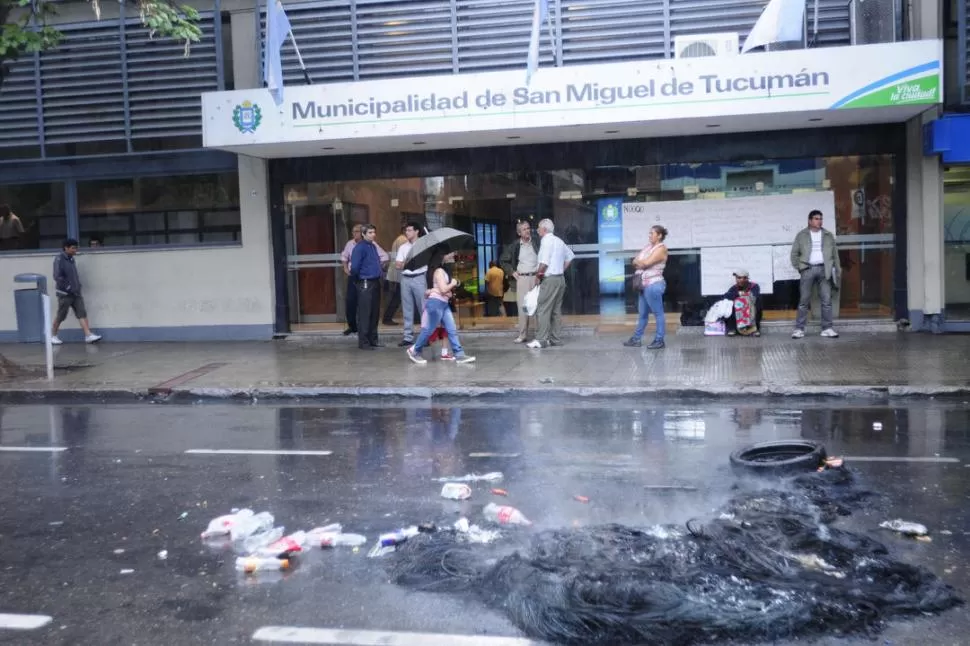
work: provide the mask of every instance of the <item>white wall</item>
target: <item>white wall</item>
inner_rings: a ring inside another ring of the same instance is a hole
[[[232,338],[271,338],[274,315],[274,294],[268,214],[266,206],[266,180],[265,161],[245,158],[239,164],[241,193],[242,247],[148,251],[129,251],[86,253],[82,247],[77,259],[91,323],[109,340],[200,338],[221,338],[223,331]],[[12,293],[14,288],[13,275],[19,273],[40,273],[52,280],[52,263],[55,253],[13,257],[0,255],[0,335],[17,329]],[[209,331],[135,330],[130,328],[182,327],[186,326],[216,326]],[[65,330],[78,328],[76,321],[71,314],[64,326]],[[260,326],[247,330],[231,330],[225,326]]]

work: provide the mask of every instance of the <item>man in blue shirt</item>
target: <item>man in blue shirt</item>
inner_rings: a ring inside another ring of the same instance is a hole
[[[378,339],[378,323],[380,306],[381,278],[382,274],[381,261],[377,246],[374,241],[376,237],[376,229],[374,225],[367,224],[362,227],[362,241],[354,246],[351,256],[351,278],[357,286],[358,300],[357,324],[358,328],[358,344],[360,349],[369,350],[384,346]]]

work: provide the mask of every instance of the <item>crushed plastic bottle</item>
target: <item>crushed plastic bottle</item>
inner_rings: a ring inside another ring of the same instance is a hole
[[[468,485],[456,482],[448,482],[443,485],[440,496],[444,498],[454,500],[466,500],[472,496],[472,490]]]
[[[324,548],[329,548],[342,546],[351,547],[359,547],[367,543],[367,538],[363,535],[351,533],[343,533],[341,524],[335,524],[312,529],[307,532],[306,545]]]
[[[298,531],[286,536],[278,537],[277,539],[254,550],[256,554],[260,556],[280,558],[288,558],[294,554],[302,552],[307,542],[307,533],[302,531]]]
[[[274,528],[274,518],[272,514],[268,512],[261,512],[254,515],[243,518],[232,527],[230,531],[230,537],[233,542],[244,541],[249,537],[268,532]]]
[[[237,548],[240,554],[249,555],[258,553],[260,549],[280,540],[284,535],[284,527],[276,527],[247,536],[237,543]]]
[[[390,533],[380,534],[378,542],[382,547],[395,546],[404,542],[409,538],[417,535],[420,531],[417,526],[409,526],[411,527],[403,528]]]
[[[490,543],[500,537],[501,533],[497,530],[484,530],[477,525],[471,525],[467,518],[462,517],[454,524],[454,528],[465,541],[472,543],[476,543],[485,544]]]
[[[255,514],[251,509],[241,509],[229,514],[218,517],[210,521],[206,530],[201,535],[202,539],[208,539],[223,536],[230,535],[233,529],[240,523],[245,522]]]
[[[290,563],[288,559],[279,559],[268,557],[241,557],[236,559],[235,567],[237,571],[249,574],[261,571],[277,571],[289,569]]]
[[[490,503],[484,507],[483,512],[486,519],[497,524],[508,525],[520,525],[529,526],[533,523],[521,513],[522,512],[515,508],[510,506],[501,506],[494,503]]]

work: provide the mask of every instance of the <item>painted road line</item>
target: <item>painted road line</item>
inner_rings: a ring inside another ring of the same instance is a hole
[[[33,630],[44,626],[52,621],[52,617],[44,615],[22,614],[14,614],[0,613],[0,630]]]
[[[68,447],[38,447],[16,446],[0,446],[0,452],[48,452],[53,453],[66,451]]]
[[[188,454],[223,455],[295,455],[318,456],[327,456],[332,455],[333,451],[321,450],[317,451],[309,450],[255,450],[233,449],[191,449],[184,452]]]
[[[923,463],[960,463],[960,459],[945,457],[906,457],[908,456],[896,457],[868,456],[842,456],[845,461],[868,462],[880,462]]]
[[[480,452],[476,452],[472,453],[468,453],[470,458],[515,458],[520,457],[521,453],[502,453]]]
[[[269,626],[258,629],[251,638],[256,641],[279,643],[322,644],[334,646],[540,646],[541,643],[522,638],[508,637],[382,631],[354,630],[342,630],[277,626]]]

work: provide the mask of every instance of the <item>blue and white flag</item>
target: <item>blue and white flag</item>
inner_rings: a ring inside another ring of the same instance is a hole
[[[745,53],[751,49],[775,43],[797,41],[802,40],[806,8],[805,0],[771,0],[768,4],[749,34],[740,52]]]
[[[264,77],[266,85],[277,106],[281,105],[283,101],[283,81],[281,55],[281,48],[291,30],[291,25],[280,0],[267,0],[266,15],[266,28],[264,42]]]
[[[542,22],[546,21],[549,30],[550,40],[555,44],[555,38],[553,34],[551,19],[549,12],[548,0],[535,0],[527,63],[526,86],[530,83],[532,77],[538,67],[539,59],[539,47],[540,33]]]

